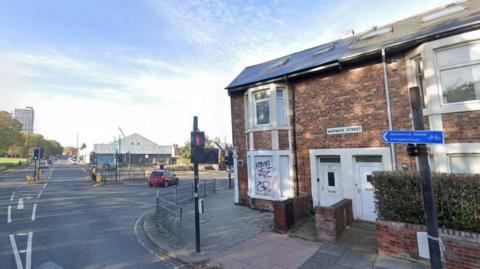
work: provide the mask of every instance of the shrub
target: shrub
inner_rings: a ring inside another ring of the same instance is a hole
[[[167,165],[166,168],[172,171],[191,171],[193,170],[193,166],[191,165]]]
[[[480,232],[480,175],[433,173],[432,175],[433,189],[435,194],[438,222],[440,227],[478,232]],[[375,187],[376,207],[378,218],[385,220],[411,223],[418,224],[425,224],[425,216],[423,206],[423,201],[420,178],[418,173],[393,172],[375,172],[372,178],[372,183]]]

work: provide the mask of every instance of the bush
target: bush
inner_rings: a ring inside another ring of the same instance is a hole
[[[171,171],[191,171],[193,170],[193,166],[191,165],[168,165],[165,167]]]
[[[477,232],[480,232],[480,175],[433,173],[432,175],[433,189],[435,194],[438,222],[440,227]],[[375,187],[376,207],[378,218],[389,221],[396,221],[417,224],[425,224],[425,219],[421,189],[420,177],[418,173],[393,172],[375,172],[372,178],[372,183]]]

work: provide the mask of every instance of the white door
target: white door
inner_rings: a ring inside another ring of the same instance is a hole
[[[317,179],[318,191],[319,195],[321,196],[319,200],[323,202],[323,206],[330,206],[338,202],[343,199],[341,167],[340,163],[322,163],[319,159],[318,164],[318,172],[319,178]]]
[[[369,181],[370,178],[373,172],[383,170],[383,166],[382,163],[356,163],[356,179],[360,202],[361,207],[360,218],[364,220],[372,221],[376,220],[375,206],[374,189],[373,185]]]

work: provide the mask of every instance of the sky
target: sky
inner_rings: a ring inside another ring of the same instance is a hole
[[[85,143],[90,147],[95,143],[112,142],[121,127],[126,135],[138,133],[162,145],[183,144],[189,137],[194,116],[199,116],[199,127],[209,136],[231,141],[231,120],[229,99],[225,87],[247,66],[256,64],[340,38],[343,31],[350,28],[357,32],[365,31],[374,26],[388,23],[452,1],[448,0],[336,0],[300,0],[242,1],[206,0],[202,1],[164,0],[81,0],[75,1],[53,0],[0,0],[0,110],[12,111],[17,107],[33,106],[35,110],[35,132],[43,134],[46,138],[58,140],[63,146],[76,145],[77,132],[80,144]]]

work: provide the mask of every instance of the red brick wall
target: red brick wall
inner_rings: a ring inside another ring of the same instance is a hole
[[[296,223],[300,220],[304,219],[308,216],[311,203],[311,196],[298,196],[284,201],[277,201],[273,202],[274,222],[274,227],[276,231],[284,233]]]
[[[279,145],[279,149],[282,150],[289,150],[289,139],[288,130],[279,130],[278,133]]]
[[[389,222],[377,220],[376,227],[376,232],[378,251],[379,256],[386,256],[390,255],[395,256],[418,259],[418,249],[416,237],[416,232],[426,231],[426,227],[423,225],[419,225],[396,222]]]
[[[426,231],[425,225],[419,225],[397,222],[385,221],[377,220],[376,230],[378,251],[380,256],[388,255],[400,257],[419,259],[416,237],[416,231]],[[443,254],[444,258],[444,268],[449,269],[476,269],[480,268],[480,234],[468,232],[464,232],[455,230],[439,228],[440,236],[445,247]]]
[[[454,113],[442,114],[442,118],[443,126],[445,134],[445,143],[480,143],[480,111],[473,111],[471,112]]]
[[[444,267],[448,269],[467,269],[480,268],[480,234],[465,233],[457,231],[448,230],[449,234],[447,231],[442,231],[442,240],[446,250],[444,253]]]
[[[247,205],[249,201],[247,193],[248,193],[247,161],[246,152],[246,143],[244,111],[244,100],[243,93],[239,94],[231,94],[231,104],[232,126],[232,135],[233,145],[237,148],[238,160],[243,161],[244,165],[238,167],[239,198],[239,204]]]
[[[329,207],[315,207],[315,226],[316,236],[317,240],[326,243],[335,242],[337,238],[343,231],[353,220],[352,201],[351,199],[343,199],[343,200]]]
[[[249,200],[249,206],[254,209],[256,209],[268,211],[272,211],[274,210],[273,201],[261,199],[252,198],[248,198]]]
[[[272,139],[271,132],[270,130],[268,131],[259,131],[253,132],[253,137],[254,143],[253,141],[254,146],[254,150],[271,150],[272,148]]]
[[[299,188],[301,193],[311,193],[310,182],[309,149],[364,147],[388,147],[389,145],[382,142],[380,138],[381,132],[388,129],[387,112],[385,97],[382,63],[371,63],[366,65],[348,69],[341,72],[303,79],[295,82],[296,110],[296,126],[299,175]],[[393,125],[394,129],[411,129],[409,117],[410,107],[405,64],[404,60],[398,60],[398,69],[395,71],[388,67]],[[339,135],[326,135],[326,128],[352,126],[360,124],[363,128],[363,133]],[[410,164],[410,159],[406,154],[405,146],[396,146],[397,160],[397,166],[400,167],[402,163]]]

